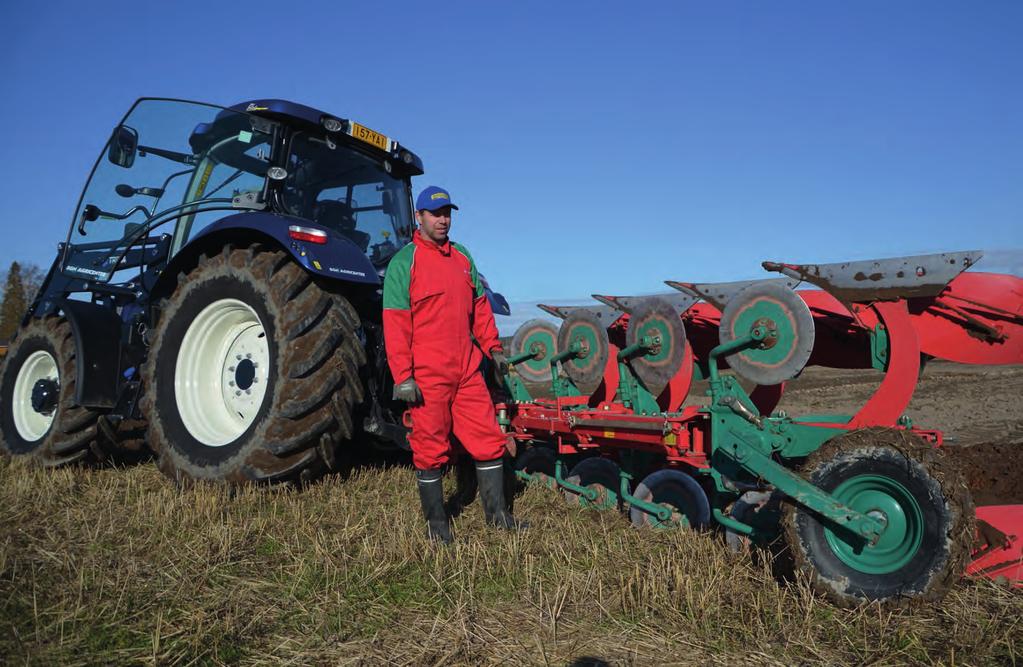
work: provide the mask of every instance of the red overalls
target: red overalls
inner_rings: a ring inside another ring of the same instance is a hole
[[[437,469],[447,463],[450,455],[450,434],[454,434],[474,459],[484,461],[500,458],[504,455],[506,437],[497,424],[494,407],[480,369],[483,348],[488,354],[501,347],[492,311],[472,259],[462,246],[448,242],[440,246],[416,233],[413,240],[392,258],[385,277],[383,322],[387,359],[396,385],[413,375],[423,395],[423,402],[410,406],[413,426],[410,438],[414,466],[421,470]]]

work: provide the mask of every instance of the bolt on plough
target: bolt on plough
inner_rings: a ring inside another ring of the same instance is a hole
[[[521,326],[511,341],[511,370],[503,379],[508,398],[497,405],[499,422],[521,444],[515,471],[520,479],[561,491],[570,503],[594,509],[627,511],[633,525],[658,528],[721,529],[730,545],[780,545],[794,570],[806,576],[816,590],[842,606],[875,600],[894,604],[940,598],[964,573],[999,578],[1023,587],[1023,503],[1020,497],[976,508],[961,472],[946,452],[942,432],[916,426],[905,415],[924,362],[932,358],[967,364],[1023,364],[1023,279],[1008,275],[964,271],[981,259],[980,251],[816,265],[764,262],[762,267],[782,278],[715,284],[665,281],[676,291],[649,296],[593,295],[599,305],[539,307],[562,322],[534,319]],[[787,384],[808,365],[884,371],[879,387],[855,414],[790,415],[778,408]],[[695,380],[707,380],[706,404],[687,402]],[[736,375],[756,385],[745,391]]]

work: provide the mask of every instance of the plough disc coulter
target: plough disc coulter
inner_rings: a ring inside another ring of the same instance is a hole
[[[512,338],[511,371],[504,378],[509,400],[498,405],[501,425],[521,443],[517,475],[559,490],[574,504],[590,508],[627,510],[634,525],[658,528],[722,528],[733,546],[784,540],[794,565],[819,591],[843,606],[873,600],[896,603],[937,599],[963,572],[1009,580],[1023,587],[1023,505],[975,506],[963,477],[942,448],[942,433],[915,427],[904,415],[918,381],[922,361],[933,358],[972,364],[1023,364],[1023,280],[1007,275],[962,272],[982,257],[979,251],[811,266],[764,261],[763,267],[784,277],[714,284],[667,281],[673,292],[647,296],[594,295],[599,305],[539,307],[562,321],[559,328],[543,320],[528,321]],[[792,416],[776,410],[786,387],[807,365],[876,369],[884,373],[878,389],[854,415]],[[706,404],[687,402],[694,379],[708,381]],[[746,392],[734,375],[756,384]]]

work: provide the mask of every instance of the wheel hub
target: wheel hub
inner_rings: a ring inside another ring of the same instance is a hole
[[[864,475],[847,479],[833,491],[833,495],[842,503],[879,521],[884,525],[884,530],[876,540],[865,545],[855,540],[849,541],[839,532],[826,528],[825,537],[834,553],[847,565],[861,572],[872,574],[889,574],[906,565],[916,554],[922,544],[923,522],[922,510],[913,495],[898,481],[882,475]]]
[[[235,369],[235,382],[237,387],[242,390],[249,390],[254,382],[256,375],[256,364],[249,357],[239,361]]]
[[[59,393],[59,386],[55,380],[49,379],[40,379],[33,385],[31,393],[31,406],[34,411],[43,415],[49,415],[53,413],[57,405]]]

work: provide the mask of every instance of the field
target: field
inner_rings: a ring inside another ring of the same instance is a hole
[[[7,664],[534,664],[559,665],[620,664],[1023,664],[1023,594],[984,580],[963,581],[941,604],[895,611],[873,606],[841,611],[812,596],[801,582],[779,583],[760,559],[729,552],[718,535],[636,531],[621,517],[569,509],[553,492],[531,487],[516,500],[516,513],[533,524],[524,534],[511,535],[484,528],[477,502],[456,520],[457,545],[449,549],[432,548],[424,538],[410,467],[399,460],[368,460],[345,477],[332,477],[301,491],[204,487],[178,491],[149,464],[121,470],[33,470],[18,461],[0,460],[0,655]],[[927,369],[910,411],[917,423],[946,430],[950,447],[999,446],[1004,454],[1023,441],[1023,367],[967,368],[932,363]],[[782,405],[792,413],[853,410],[868,396],[877,378],[864,372],[810,371],[794,385]],[[981,483],[990,476],[1014,490],[1004,459],[968,473]]]

